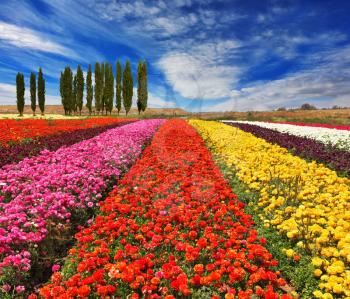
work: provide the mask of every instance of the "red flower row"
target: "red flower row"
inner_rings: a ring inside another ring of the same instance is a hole
[[[16,119],[6,119],[0,120],[0,146],[6,146],[11,142],[15,143],[27,138],[32,139],[37,137],[50,135],[65,132],[69,132],[81,129],[85,129],[100,126],[110,125],[124,120],[106,117],[104,118],[73,119],[64,120],[62,119],[55,120],[35,119],[14,120]]]
[[[183,120],[171,120],[161,127],[139,161],[135,164],[122,180],[120,184],[100,206],[100,213],[92,226],[83,230],[76,235],[77,245],[72,249],[62,273],[58,272],[54,273],[50,283],[40,290],[41,297],[46,298],[122,298],[165,298],[169,299],[184,296],[199,298],[250,298],[254,295],[263,298],[293,298],[287,294],[281,295],[280,287],[286,283],[273,268],[278,264],[264,246],[267,240],[258,237],[257,231],[253,227],[253,220],[243,212],[243,205],[236,197],[213,161],[209,152],[197,132]]]

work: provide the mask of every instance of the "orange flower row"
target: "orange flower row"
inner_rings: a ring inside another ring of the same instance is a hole
[[[59,133],[75,131],[75,130],[91,128],[93,127],[110,125],[124,120],[113,118],[106,117],[102,118],[73,119],[64,120],[62,119],[55,120],[37,119],[26,119],[22,120],[8,119],[4,119],[0,120],[0,146],[7,146],[11,143],[16,143],[21,141],[24,139],[32,139],[37,137],[51,135]]]
[[[259,237],[251,217],[243,212],[244,204],[238,200],[211,157],[198,133],[183,120],[171,120],[161,127],[154,137],[150,146],[146,148],[142,157],[131,169],[122,180],[119,185],[100,206],[100,214],[91,226],[82,230],[76,236],[77,244],[71,251],[62,272],[54,272],[51,282],[40,290],[40,296],[47,299],[56,298],[162,298],[171,299],[180,297],[211,298],[250,298],[254,295],[261,298],[293,298],[279,288],[286,284],[279,272],[273,270],[278,264],[264,246],[266,240]]]

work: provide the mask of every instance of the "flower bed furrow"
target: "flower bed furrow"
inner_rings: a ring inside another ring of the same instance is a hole
[[[119,128],[111,129],[93,138],[80,142],[69,147],[64,147],[54,152],[44,151],[38,156],[23,160],[17,164],[12,164],[4,166],[0,173],[0,278],[3,283],[8,282],[16,283],[21,281],[21,275],[29,271],[31,266],[31,260],[40,258],[51,245],[55,251],[55,242],[59,243],[69,223],[71,216],[78,217],[84,214],[85,209],[92,208],[106,190],[133,162],[140,154],[144,145],[150,140],[156,130],[164,121],[160,120],[148,120],[129,124]]]
[[[303,158],[315,160],[325,164],[338,172],[350,176],[350,152],[327,146],[322,143],[309,138],[296,136],[288,133],[283,133],[270,129],[251,124],[230,122],[226,124],[236,127],[246,132],[250,133],[259,138],[262,138],[269,142],[274,143],[291,150],[293,154],[297,155]]]
[[[327,146],[331,146],[336,147],[342,150],[350,151],[350,131],[333,129],[318,127],[299,126],[295,125],[264,122],[254,121],[223,121],[226,123],[234,122],[235,123],[242,123],[260,126],[261,127],[275,130],[282,133],[286,133],[297,136],[309,138],[322,143]]]
[[[98,135],[110,129],[118,127],[133,122],[126,120],[124,121],[119,121],[115,123],[104,126],[92,127],[94,128],[81,129],[69,132],[64,132],[64,133],[38,137],[29,142],[16,143],[12,146],[8,147],[0,147],[0,167],[1,167],[7,164],[16,163],[28,157],[36,156],[43,150],[55,151],[56,150],[63,146],[69,146],[84,140],[86,140]]]
[[[156,133],[150,146],[145,149],[141,158],[122,179],[119,185],[100,205],[100,214],[91,226],[76,234],[77,244],[72,250],[62,271],[54,273],[50,283],[40,290],[41,297],[46,298],[180,298],[251,298],[255,296],[267,298],[279,298],[278,292],[284,293],[278,288],[286,283],[274,269],[277,263],[263,245],[267,242],[264,238],[259,238],[250,216],[244,214],[242,202],[238,201],[218,168],[214,163],[209,152],[197,132],[183,120],[170,120]],[[292,298],[284,294],[280,298]]]
[[[0,146],[6,147],[20,142],[37,138],[41,136],[45,136],[78,130],[114,124],[118,123],[123,120],[114,118],[105,117],[101,118],[74,119],[64,120],[60,119],[56,120],[34,119],[22,119],[24,120],[6,119],[0,120]]]
[[[314,291],[314,296],[318,298],[345,298],[350,296],[350,200],[350,179],[338,177],[334,171],[314,162],[309,163],[302,159],[291,154],[285,149],[265,141],[236,128],[215,122],[190,121],[196,128],[211,147],[214,153],[220,156],[227,166],[234,168],[240,180],[244,183],[253,191],[260,194],[255,210],[267,226],[273,227],[282,235],[290,239],[296,248],[301,248],[309,255],[313,257],[312,262],[315,267],[314,275],[320,278],[319,289]],[[292,248],[286,250],[287,255],[294,253]]]

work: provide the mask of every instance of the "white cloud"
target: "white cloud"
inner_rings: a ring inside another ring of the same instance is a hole
[[[12,105],[16,103],[16,86],[11,84],[1,83],[0,84],[0,94],[1,104],[6,105]]]
[[[33,30],[4,22],[0,22],[0,40],[7,43],[20,48],[27,48],[45,52],[53,53],[58,54],[65,56],[72,56],[73,52],[65,47],[42,36],[37,32]]]
[[[174,90],[184,97],[191,99],[211,99],[227,97],[231,95],[231,91],[233,84],[237,82],[240,71],[239,67],[226,65],[225,61],[235,49],[239,47],[238,42],[231,40],[219,40],[213,42],[194,45],[192,41],[188,41],[184,48],[176,51],[172,51],[163,56],[158,62],[158,66],[165,74],[167,80]]]
[[[233,90],[230,99],[224,102],[209,107],[209,110],[218,111],[225,111],[268,110],[275,109],[282,106],[290,108],[298,107],[303,103],[308,102],[312,103],[321,108],[335,105],[344,106],[349,106],[350,102],[350,46],[340,51],[332,51],[327,54],[317,55],[312,58],[316,61],[321,62],[317,67],[292,74],[278,80],[258,84],[238,90]]]

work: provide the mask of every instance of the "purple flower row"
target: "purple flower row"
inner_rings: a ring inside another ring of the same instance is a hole
[[[141,153],[143,148],[164,120],[143,120],[117,128],[111,129],[93,138],[75,144],[69,147],[63,147],[54,152],[45,150],[39,155],[31,158],[27,158],[16,164],[5,165],[0,171],[0,280],[4,281],[16,278],[12,277],[3,277],[8,273],[29,271],[31,264],[31,257],[40,254],[36,248],[44,241],[53,237],[49,235],[52,230],[58,231],[69,222],[73,211],[83,211],[89,207],[93,207],[107,189],[108,185],[121,175],[135,160]]]
[[[350,175],[350,152],[325,145],[325,144],[316,141],[309,138],[296,136],[291,134],[278,132],[274,130],[265,128],[255,125],[239,123],[225,123],[250,133],[269,142],[277,144],[290,150],[296,155],[307,159],[311,159],[323,163],[342,174]]]
[[[81,141],[89,139],[108,130],[109,129],[121,126],[130,123],[130,121],[126,121],[106,126],[103,126],[92,128],[83,129],[70,132],[65,132],[61,134],[55,135],[38,137],[32,141],[19,143],[9,147],[0,147],[0,167],[1,167],[7,164],[16,163],[22,160],[27,157],[37,156],[42,150],[46,149],[52,151],[54,151],[63,146],[69,146]]]

